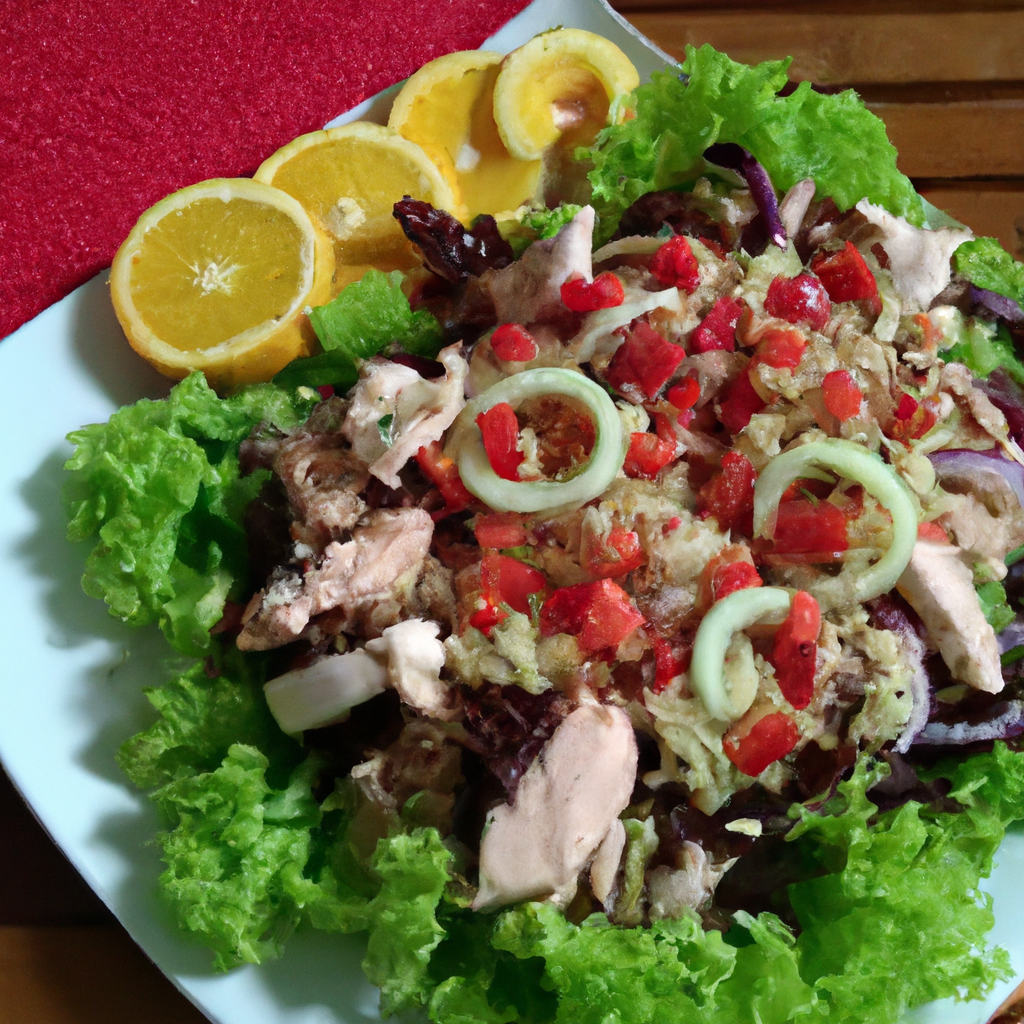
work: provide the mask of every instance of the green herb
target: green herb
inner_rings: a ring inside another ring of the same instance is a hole
[[[991,581],[982,584],[976,588],[983,613],[985,617],[996,633],[1000,632],[1016,619],[1016,613],[1008,606],[1005,589],[999,581]]]
[[[394,443],[394,414],[386,414],[378,419],[377,424],[379,435],[384,444],[389,447]]]

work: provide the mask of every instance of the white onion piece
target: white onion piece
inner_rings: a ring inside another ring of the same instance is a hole
[[[388,661],[383,650],[358,649],[344,654],[327,657],[307,667],[291,671],[266,683],[264,689],[269,709],[285,733],[297,734],[309,729],[318,728],[344,720],[351,708],[368,700],[384,691],[389,685]],[[380,641],[370,641],[375,645],[380,645]]]

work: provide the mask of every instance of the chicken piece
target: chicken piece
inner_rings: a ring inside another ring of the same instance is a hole
[[[464,388],[468,366],[461,354],[461,344],[443,349],[438,358],[447,372],[439,381],[425,379],[408,367],[385,360],[370,360],[362,365],[360,380],[351,393],[351,403],[342,428],[343,435],[350,441],[355,452],[369,464],[369,472],[394,490],[400,487],[398,472],[420,448],[440,439],[465,405]],[[380,423],[385,416],[392,416],[388,429],[392,438],[389,446],[383,438]]]
[[[675,869],[662,865],[652,871],[648,881],[651,920],[679,918],[690,910],[699,910],[708,903],[723,875],[735,862],[735,857],[719,865],[712,864],[701,846],[691,841],[684,841],[679,859],[680,866]]]
[[[997,693],[1003,688],[999,651],[994,631],[985,618],[974,586],[972,570],[961,557],[961,549],[951,544],[917,541],[910,562],[897,583],[897,589],[920,616],[954,678],[986,692]]]
[[[616,819],[602,840],[593,859],[590,870],[591,889],[594,895],[604,906],[607,911],[611,909],[609,900],[625,846],[626,840],[626,832],[622,820]]]
[[[578,874],[592,858],[623,809],[628,805],[635,782],[638,753],[630,717],[621,709],[609,706],[583,705],[567,715],[520,780],[513,804],[503,804],[492,811],[480,845],[480,888],[472,909],[492,908],[527,899],[551,897],[563,905],[574,895]]]
[[[364,525],[354,530],[351,540],[343,544],[336,541],[327,546],[321,564],[300,577],[294,572],[283,575],[255,595],[243,615],[243,629],[236,640],[241,650],[267,650],[291,642],[300,636],[312,617],[339,607],[353,617],[392,596],[393,589],[409,574],[418,574],[429,548],[434,525],[428,513],[418,509],[376,510],[369,514]]]
[[[494,302],[498,323],[532,324],[564,311],[560,294],[561,285],[571,277],[582,276],[589,282],[592,278],[592,241],[595,211],[587,205],[553,237],[536,242],[527,248],[520,259],[502,270],[487,273],[482,280],[488,289]]]
[[[943,228],[931,230],[914,227],[902,217],[896,216],[864,199],[857,203],[856,208],[876,229],[875,233],[887,256],[896,291],[904,305],[904,312],[919,312],[928,309],[934,299],[949,284],[951,277],[950,259],[958,246],[974,236],[967,228]]]
[[[242,457],[246,472],[261,466],[271,468],[283,483],[293,518],[291,532],[293,540],[319,551],[332,539],[336,539],[353,527],[367,507],[358,495],[370,480],[367,465],[350,448],[340,431],[345,409],[345,403],[336,397],[318,404],[305,424],[285,436],[264,437],[257,431],[243,443]]]

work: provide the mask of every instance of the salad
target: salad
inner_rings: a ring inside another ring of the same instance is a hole
[[[991,239],[978,239],[927,205],[898,171],[881,123],[850,93],[824,97],[804,85],[784,97],[786,62],[746,67],[705,46],[633,93],[628,116],[579,154],[570,194],[465,228],[449,212],[406,198],[394,210],[425,271],[370,272],[309,314],[323,351],[222,398],[194,373],[158,402],[142,401],[73,434],[68,496],[71,539],[99,536],[82,584],[129,624],[157,622],[189,667],[148,694],[160,717],[120,749],[121,766],[164,812],[162,891],[182,927],[209,945],[220,970],[276,956],[296,926],[368,934],[365,973],[381,990],[382,1015],[420,1008],[435,1022],[896,1021],[907,1008],[941,997],[978,998],[1011,969],[1004,951],[986,946],[992,908],[977,889],[1009,824],[1024,817],[1019,559],[1024,558],[1024,369],[1013,349],[1023,324],[1024,270]]]

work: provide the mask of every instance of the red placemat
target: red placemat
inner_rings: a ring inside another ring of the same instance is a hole
[[[264,157],[297,135],[314,129],[444,52],[475,47],[528,4],[526,0],[220,0],[14,0],[5,4],[0,33],[0,339],[105,267],[140,213],[168,193],[205,178],[251,174]]]

